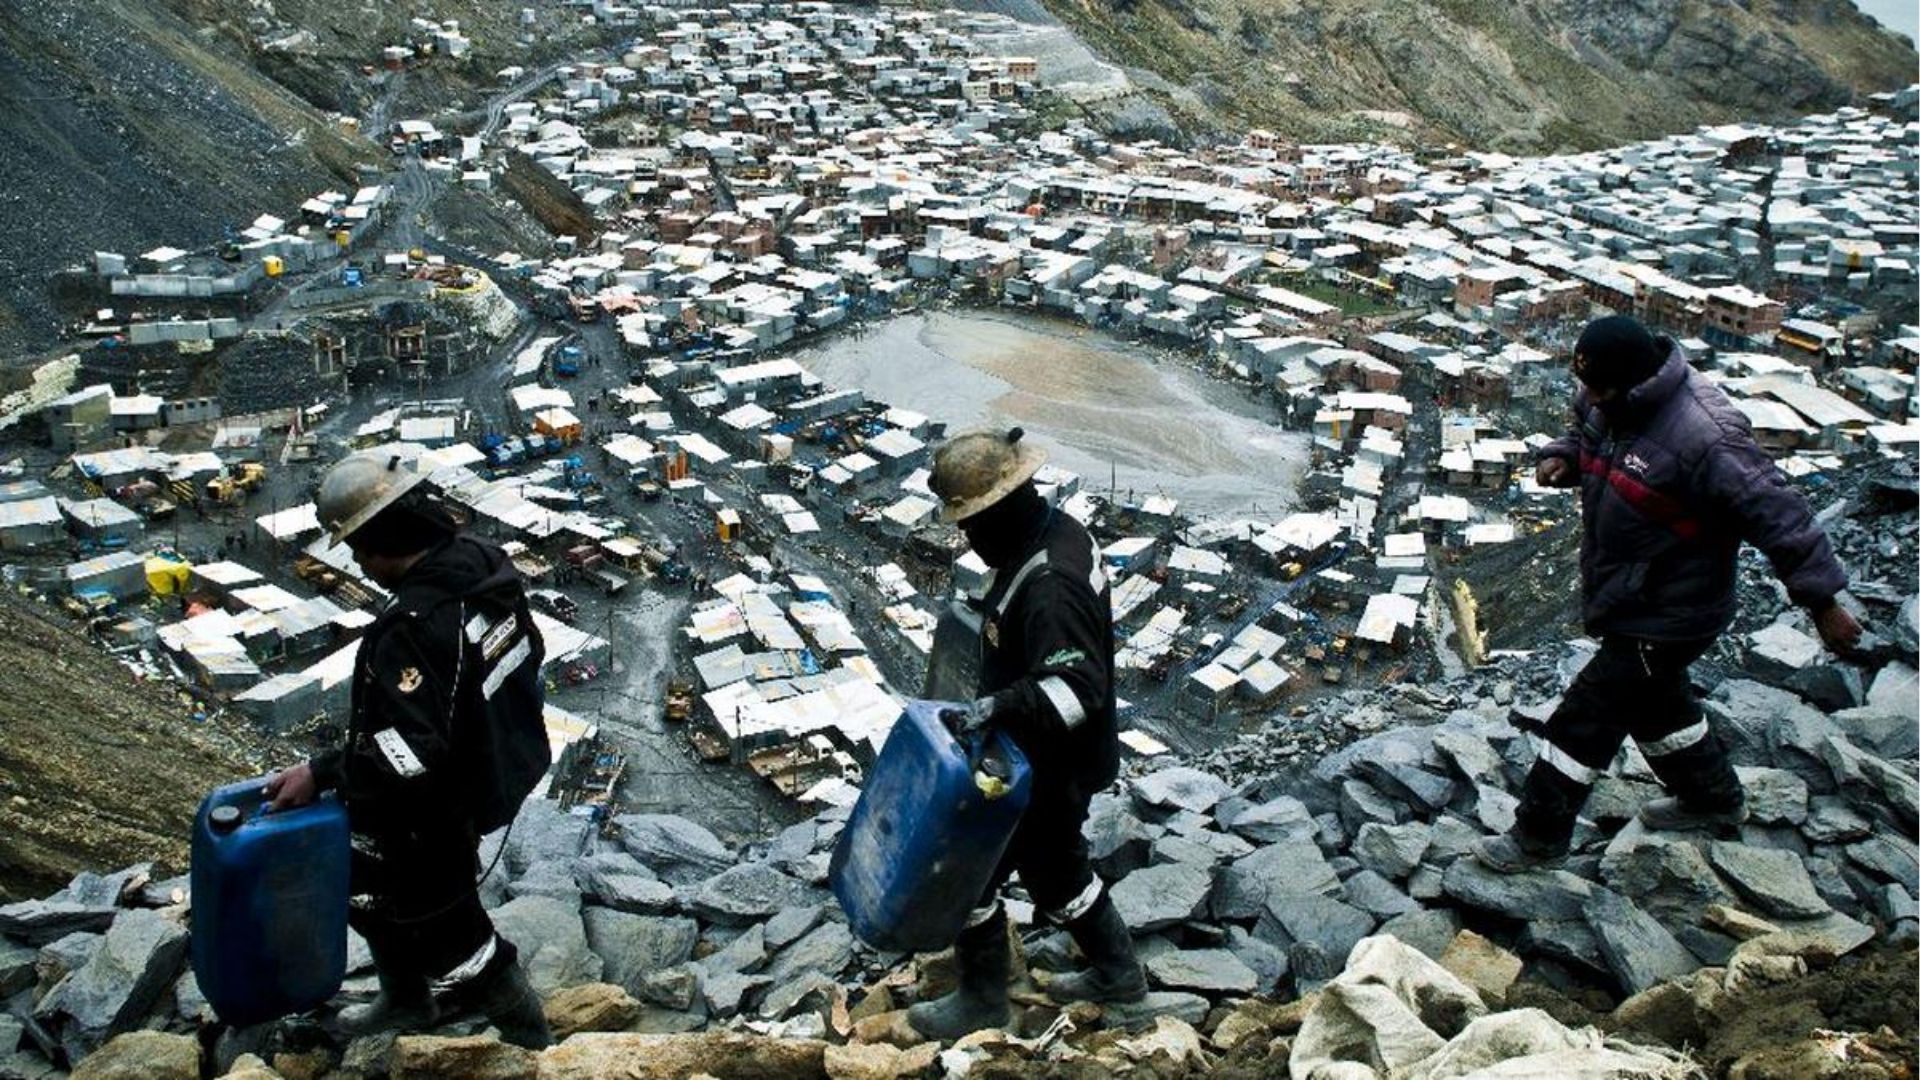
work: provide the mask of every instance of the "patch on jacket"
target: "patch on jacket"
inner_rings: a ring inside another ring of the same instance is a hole
[[[1649,463],[1635,452],[1629,451],[1621,458],[1622,469],[1644,476],[1648,471],[1650,467]]]
[[[396,688],[403,694],[411,694],[421,686],[424,680],[421,671],[416,667],[407,667],[402,669],[396,681]]]
[[[1043,660],[1043,666],[1050,667],[1064,666],[1078,662],[1086,658],[1085,652],[1077,648],[1065,648],[1052,653]]]

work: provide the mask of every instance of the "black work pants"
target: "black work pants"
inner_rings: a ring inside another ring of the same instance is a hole
[[[1744,796],[1723,745],[1710,727],[1691,689],[1687,669],[1712,643],[1713,639],[1673,642],[1610,635],[1574,681],[1550,719],[1517,809],[1515,834],[1534,849],[1564,850],[1593,784],[1607,771],[1625,738],[1632,736],[1659,780],[1688,807],[1708,812],[1736,806]]]
[[[452,825],[412,831],[374,835],[355,832],[352,840],[350,925],[367,941],[383,976],[412,981],[440,979],[477,953],[494,935],[494,927],[479,898],[477,882],[477,840],[470,828]]]
[[[1099,895],[1083,830],[1088,813],[1090,798],[1080,795],[1072,784],[1058,784],[1036,772],[1033,797],[975,911],[980,918],[996,904],[1000,889],[1016,871],[1039,913],[1061,924],[1088,909]]]

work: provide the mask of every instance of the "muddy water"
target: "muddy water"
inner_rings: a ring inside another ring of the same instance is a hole
[[[796,360],[834,387],[860,388],[869,396],[946,421],[953,432],[977,425],[1022,425],[1049,450],[1051,461],[1082,475],[1088,488],[1104,494],[1112,477],[1120,494],[1162,493],[1179,500],[1184,513],[1196,515],[1274,514],[1290,505],[1308,454],[1306,437],[1272,428],[1273,407],[1248,400],[1244,391],[1157,356],[1153,350],[1069,323],[1013,313],[964,310],[907,315],[842,335],[794,354]]]

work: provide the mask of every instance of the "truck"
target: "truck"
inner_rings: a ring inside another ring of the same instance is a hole
[[[581,373],[583,352],[580,346],[576,344],[561,345],[556,352],[553,366],[554,374],[560,378],[575,378]]]

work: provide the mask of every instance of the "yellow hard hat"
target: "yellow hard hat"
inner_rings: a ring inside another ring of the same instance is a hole
[[[1024,430],[1017,427],[1005,431],[985,430],[963,433],[948,440],[935,450],[929,487],[941,500],[941,521],[955,522],[969,518],[994,505],[1036,474],[1047,458],[1045,449],[1022,441]]]

